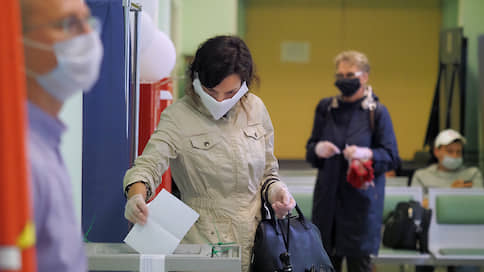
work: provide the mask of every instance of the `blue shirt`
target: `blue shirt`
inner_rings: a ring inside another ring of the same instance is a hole
[[[34,215],[36,234],[36,248],[38,272],[68,272],[87,271],[87,261],[80,226],[75,216],[70,179],[62,157],[60,151],[61,136],[65,129],[64,125],[57,119],[49,115],[32,103],[28,103],[29,130],[28,135],[29,162],[30,160]]]

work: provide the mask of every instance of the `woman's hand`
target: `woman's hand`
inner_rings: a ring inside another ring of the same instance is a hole
[[[146,223],[148,214],[148,208],[145,202],[144,198],[142,194],[136,194],[132,196],[131,196],[127,202],[125,208],[125,218],[129,220],[131,222],[136,224],[137,223],[143,225]]]
[[[269,202],[271,203],[277,218],[281,219],[285,217],[289,212],[293,210],[296,204],[295,200],[289,192],[285,185],[281,186],[281,185],[277,183],[272,185],[269,189]]]
[[[340,154],[341,152],[337,146],[332,143],[328,141],[321,141],[317,143],[315,147],[315,152],[318,157],[327,159],[335,155],[336,154]]]
[[[343,151],[344,157],[348,160],[358,159],[361,160],[367,160],[372,159],[373,155],[373,154],[372,150],[366,147],[360,147],[355,145],[351,145],[346,147]]]

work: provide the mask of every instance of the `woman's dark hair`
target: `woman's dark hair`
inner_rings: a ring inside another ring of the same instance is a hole
[[[188,94],[193,94],[193,90],[191,82],[195,79],[197,73],[202,85],[208,88],[212,88],[216,86],[228,76],[232,74],[236,74],[240,76],[241,80],[246,82],[249,88],[253,82],[258,80],[254,70],[255,70],[251,54],[247,46],[243,40],[235,36],[217,36],[209,39],[200,45],[188,70],[188,76],[190,80],[187,91]]]

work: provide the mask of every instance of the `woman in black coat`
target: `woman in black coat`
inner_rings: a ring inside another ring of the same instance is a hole
[[[340,96],[322,99],[317,106],[312,133],[306,145],[306,160],[318,169],[318,173],[314,193],[312,221],[320,228],[324,245],[337,271],[341,271],[342,260],[346,257],[349,272],[371,271],[371,262],[370,255],[376,255],[379,249],[384,197],[385,172],[397,168],[400,162],[392,122],[388,111],[372,93],[371,87],[367,85],[370,68],[365,54],[354,51],[347,51],[338,55],[335,60],[337,72],[335,85],[341,92]],[[372,160],[375,178],[363,188],[354,188],[347,180],[348,163],[355,159],[360,160]]]

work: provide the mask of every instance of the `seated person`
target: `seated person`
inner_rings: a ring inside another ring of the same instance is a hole
[[[464,137],[456,131],[451,129],[447,129],[440,132],[436,138],[434,144],[433,153],[438,161],[425,168],[416,171],[412,179],[411,186],[422,186],[426,195],[428,194],[428,188],[469,188],[474,187],[483,188],[483,181],[481,173],[477,167],[467,167],[463,165],[462,153],[464,145],[466,141]],[[479,267],[449,267],[447,271],[479,271]],[[432,266],[417,266],[416,272],[429,271],[434,271]],[[428,206],[428,198],[425,197],[422,205],[427,208]]]
[[[462,135],[456,131],[451,129],[447,129],[440,132],[434,143],[433,153],[437,160],[437,162],[425,168],[416,171],[412,179],[411,186],[422,186],[426,195],[428,192],[428,188],[467,188],[474,187],[483,188],[483,181],[481,173],[477,167],[467,167],[463,165],[462,153],[463,147],[466,141]],[[427,206],[426,200],[424,200],[424,206]]]

